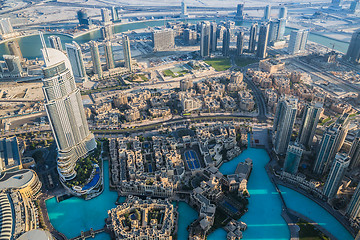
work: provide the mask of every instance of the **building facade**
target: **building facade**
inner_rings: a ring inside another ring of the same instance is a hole
[[[301,29],[303,30],[295,30],[291,31],[290,38],[288,46],[288,53],[290,54],[294,54],[303,53],[305,50],[307,42],[308,36],[309,31],[307,30]]]
[[[66,43],[65,46],[67,54],[68,57],[71,64],[72,69],[76,82],[82,82],[87,80],[85,65],[84,63],[82,51],[79,45],[74,41],[73,40],[72,44]]]
[[[90,41],[90,48],[91,56],[93,67],[93,71],[100,79],[103,75],[103,74],[100,57],[99,50],[97,42],[93,41]]]
[[[349,60],[356,63],[360,63],[360,29],[353,33],[351,41],[349,46],[345,57]]]
[[[283,171],[287,172],[291,174],[296,174],[300,163],[303,151],[303,149],[300,144],[299,144],[296,142],[292,144],[289,144],[287,151],[283,168]]]
[[[132,62],[131,55],[130,42],[129,37],[125,35],[122,39],[123,50],[125,66],[131,73],[132,71]]]
[[[175,47],[174,33],[172,29],[171,29],[165,28],[167,29],[159,30],[154,30],[152,33],[153,48],[154,52],[163,51],[173,50]]]
[[[200,53],[201,57],[206,57],[210,56],[210,40],[211,38],[210,33],[211,31],[210,22],[206,21],[201,23],[201,27],[200,44]]]
[[[259,33],[259,37],[257,47],[257,57],[262,59],[267,57],[267,48],[269,33],[269,23],[263,23],[260,27]]]

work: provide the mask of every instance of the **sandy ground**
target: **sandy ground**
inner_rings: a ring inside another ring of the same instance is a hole
[[[11,84],[8,85],[4,84],[0,85],[1,91],[7,93],[7,97],[5,98],[10,99],[23,98],[31,100],[41,100],[44,98],[42,90],[42,85],[44,85],[40,82],[34,82],[36,83],[31,83]],[[25,96],[21,96],[21,95],[26,92]]]

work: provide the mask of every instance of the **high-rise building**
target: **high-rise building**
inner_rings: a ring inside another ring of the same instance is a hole
[[[314,137],[318,122],[323,111],[323,104],[318,102],[315,103],[307,104],[304,109],[304,111],[298,137],[299,144],[300,143],[306,147],[310,147],[312,145],[313,137]]]
[[[345,174],[345,171],[349,165],[350,161],[350,157],[345,154],[343,154],[337,153],[333,162],[323,190],[323,194],[328,198],[333,198],[336,194],[341,184],[341,182]]]
[[[92,61],[93,67],[93,72],[98,75],[99,78],[101,78],[103,74],[100,57],[99,50],[97,42],[93,41],[91,41],[89,42],[90,46],[90,49]]]
[[[76,177],[76,172],[75,167],[78,160],[88,155],[88,153],[96,148],[96,142],[94,136],[89,130],[81,97],[80,90],[76,87],[71,67],[70,61],[63,52],[55,49],[46,47],[43,37],[41,36],[43,47],[42,52],[45,62],[45,66],[43,69],[43,90],[45,97],[45,107],[58,151],[58,157],[57,162],[59,176],[63,183]]]
[[[55,36],[51,35],[53,36],[48,37],[51,48],[53,48],[60,51],[63,51],[63,49],[60,37],[59,36]]]
[[[245,32],[241,31],[237,34],[237,38],[236,47],[237,55],[239,56],[243,54],[244,46],[244,33]]]
[[[222,50],[223,56],[229,56],[230,52],[230,47],[231,33],[229,28],[227,28],[225,33],[223,37],[223,43]]]
[[[278,33],[277,40],[283,40],[284,38],[286,27],[286,22],[287,22],[285,18],[281,18],[283,19],[279,19],[279,28]]]
[[[323,135],[322,139],[320,143],[320,148],[318,151],[317,157],[313,169],[313,173],[323,175],[329,168],[336,154],[341,148],[344,142],[346,135],[348,131],[348,125],[349,123],[348,118],[348,114],[344,114],[333,124],[331,126],[327,127]]]
[[[114,21],[114,22],[118,20],[119,20],[117,9],[116,9],[113,5],[111,9],[112,21]]]
[[[241,20],[245,19],[244,18],[244,4],[238,4],[237,6],[237,10],[235,18]]]
[[[298,99],[294,98],[290,98],[285,96],[285,97],[280,98],[276,109],[276,113],[274,118],[273,133],[273,141],[274,151],[278,154],[285,154],[289,144],[293,130],[293,127],[296,119],[297,107]]]
[[[210,54],[210,37],[211,39],[210,32],[211,28],[210,26],[210,22],[206,21],[201,23],[201,27],[200,52],[201,57],[208,57]]]
[[[154,52],[163,51],[173,50],[175,47],[174,33],[172,29],[166,28],[165,29],[159,30],[155,30],[152,32],[152,36],[153,48]]]
[[[108,70],[111,69],[115,68],[113,53],[112,49],[112,45],[111,41],[106,41],[104,45],[104,49],[106,64]]]
[[[349,156],[351,160],[350,164],[349,169],[352,170],[359,167],[360,165],[360,132],[358,132],[354,140],[353,141],[349,152]]]
[[[256,23],[252,24],[252,25],[250,29],[249,46],[249,51],[250,53],[254,53],[255,51],[257,40],[257,33],[258,25],[259,24]]]
[[[23,56],[18,42],[17,40],[14,40],[12,41],[7,42],[8,47],[11,55],[18,56],[20,59],[21,62],[23,60]]]
[[[189,29],[185,29],[184,32],[184,42],[188,45],[192,45],[196,44],[197,40],[197,32],[193,30]]]
[[[278,39],[279,34],[280,20],[278,19],[274,20],[271,20],[269,26],[269,32],[268,43],[271,43],[276,41],[280,39]]]
[[[103,25],[106,25],[111,24],[110,14],[111,14],[110,10],[106,8],[102,8],[101,10],[101,14],[102,20]]]
[[[303,149],[300,144],[299,145],[296,141],[295,143],[290,143],[287,149],[287,151],[284,163],[283,170],[284,171],[292,174],[296,174],[300,163],[303,151]]]
[[[307,30],[301,29],[303,30],[293,30],[291,31],[290,38],[288,46],[288,53],[290,54],[294,54],[301,53],[305,51],[306,43],[307,43],[308,35],[309,31]]]
[[[112,39],[113,35],[113,33],[112,26],[110,25],[106,25],[102,27],[101,26],[101,31],[102,39],[104,40],[108,40]]]
[[[331,6],[335,8],[340,8],[341,2],[341,0],[332,0],[331,2]]]
[[[85,65],[84,63],[82,51],[79,45],[74,41],[73,40],[72,44],[68,43],[65,44],[67,55],[71,64],[72,69],[75,79],[76,82],[82,82],[87,80]]]
[[[185,2],[183,0],[181,3],[181,17],[184,18],[188,17],[187,6]]]
[[[266,58],[267,54],[267,48],[269,32],[269,23],[263,23],[260,27],[258,44],[257,47],[257,57],[260,58]]]
[[[18,56],[10,55],[3,55],[3,57],[5,61],[7,67],[11,77],[20,77],[23,75],[24,71],[22,67],[20,59]]]
[[[129,69],[130,72],[132,72],[132,61],[131,57],[130,42],[129,37],[126,35],[124,35],[122,39],[123,51],[124,57],[125,67]]]
[[[279,11],[279,19],[287,19],[287,14],[288,10],[286,6],[282,6]]]
[[[80,9],[82,10],[77,11],[77,17],[79,22],[79,26],[80,25],[84,27],[89,27],[87,26],[92,25],[92,20],[89,18],[85,9]]]
[[[217,26],[216,22],[211,22],[210,29],[210,52],[215,52],[217,48]]]
[[[360,210],[360,183],[359,183],[350,201],[350,202],[347,207],[346,212],[346,217],[347,215],[350,219],[354,220],[359,216]]]
[[[360,10],[360,2],[359,0],[355,0],[351,2],[350,9],[349,9],[351,13],[352,13],[354,14],[359,12]]]
[[[5,39],[7,36],[8,35],[13,33],[14,31],[9,18],[1,18],[0,21],[0,39]]]
[[[353,33],[352,38],[345,57],[349,60],[356,63],[360,63],[360,29]]]
[[[263,19],[267,21],[268,20],[270,20],[271,16],[271,6],[269,5],[267,5],[264,10],[264,15]]]

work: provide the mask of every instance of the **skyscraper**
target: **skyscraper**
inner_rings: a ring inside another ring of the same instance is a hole
[[[23,60],[23,56],[18,42],[17,40],[15,40],[7,42],[8,47],[11,55],[18,56],[21,62]]]
[[[166,29],[158,30],[154,30],[152,33],[153,48],[154,52],[163,51],[173,50],[175,47],[174,33],[172,29],[164,28]]]
[[[287,22],[285,18],[281,18],[280,20],[279,18],[279,28],[278,33],[277,40],[283,40],[284,38],[284,36],[286,28],[286,22]]]
[[[70,62],[64,53],[55,49],[46,47],[43,37],[41,36],[43,47],[42,52],[45,62],[45,66],[43,69],[43,90],[45,97],[45,107],[58,151],[58,160],[57,158],[58,171],[61,181],[64,182],[75,178],[76,174],[75,167],[78,160],[84,157],[91,151],[96,148],[96,144],[94,136],[89,130],[82,102],[80,91],[75,84]]]
[[[21,62],[19,57],[18,56],[10,55],[3,55],[3,57],[5,61],[7,67],[11,77],[21,77],[24,71],[21,65]]]
[[[278,39],[279,34],[280,20],[278,19],[274,20],[271,20],[269,26],[269,32],[268,43],[271,43],[276,41],[280,39]]]
[[[111,41],[106,41],[104,45],[104,49],[105,55],[106,65],[108,70],[111,69],[115,68],[113,53],[112,49],[112,45]]]
[[[111,25],[108,25],[101,27],[101,31],[102,39],[104,40],[108,40],[112,39],[113,35],[112,27]]]
[[[237,37],[236,47],[237,55],[239,56],[243,54],[244,44],[244,33],[245,32],[242,31],[238,32]]]
[[[188,17],[187,9],[187,5],[186,4],[183,0],[181,3],[181,17],[184,18]]]
[[[293,54],[301,53],[305,51],[305,49],[308,37],[308,32],[310,31],[306,30],[302,29],[303,30],[292,30],[290,36],[290,38],[288,46],[288,53]]]
[[[282,6],[279,11],[279,19],[287,19],[287,12],[288,10],[286,6]]]
[[[229,28],[226,28],[226,30],[223,37],[223,43],[222,50],[223,56],[229,56],[230,51],[230,47],[231,33]]]
[[[244,18],[244,4],[238,4],[237,6],[237,10],[235,18],[241,20],[245,19]]]
[[[351,219],[355,219],[359,216],[360,210],[360,183],[359,183],[350,201],[350,202],[347,207],[346,211],[346,215]]]
[[[356,63],[360,63],[360,29],[359,29],[353,33],[351,41],[349,46],[345,57],[349,60]]]
[[[358,132],[352,144],[349,152],[349,156],[351,159],[351,160],[350,164],[349,169],[352,170],[360,166],[360,132]]]
[[[60,37],[56,36],[51,35],[53,36],[48,37],[50,44],[51,48],[53,48],[60,51],[63,51],[63,49]]]
[[[267,21],[268,20],[270,20],[271,16],[271,6],[269,5],[267,5],[264,10],[264,15],[263,19]]]
[[[310,147],[312,143],[315,132],[321,115],[323,111],[323,104],[318,102],[316,103],[307,104],[304,110],[302,121],[299,132],[298,139],[299,143],[300,143],[306,147]]]
[[[345,154],[338,154],[340,153],[336,154],[336,155],[331,168],[325,184],[324,186],[323,193],[328,199],[333,198],[336,194],[343,178],[345,174],[345,171],[349,165],[350,161],[350,158]]]
[[[201,23],[201,27],[200,52],[201,57],[208,57],[210,54],[210,29],[210,22],[206,21]]]
[[[256,23],[252,24],[252,25],[250,29],[249,46],[249,51],[250,53],[254,53],[255,51],[257,40],[257,33],[258,25],[259,24]]]
[[[125,67],[129,69],[130,72],[132,72],[132,61],[131,57],[130,42],[129,37],[126,35],[124,35],[122,39],[123,51],[124,57]]]
[[[274,119],[273,132],[273,141],[274,151],[278,154],[285,154],[292,135],[294,123],[296,118],[297,108],[298,99],[294,98],[290,98],[285,96],[285,97],[280,98],[278,102]]]
[[[349,9],[351,13],[355,14],[356,13],[360,11],[360,2],[359,0],[355,0],[351,2],[350,9]]]
[[[93,41],[90,41],[90,49],[93,66],[93,72],[98,75],[99,78],[101,78],[103,74],[100,57],[99,50],[97,42]]]
[[[103,25],[106,25],[111,24],[110,14],[110,10],[106,8],[102,8],[101,11],[102,21]]]
[[[112,21],[115,21],[119,20],[118,13],[117,14],[117,10],[113,5],[111,9]]]
[[[217,26],[216,22],[211,22],[210,29],[210,52],[215,52],[217,48]]]
[[[72,44],[66,43],[65,46],[67,54],[68,57],[71,64],[72,69],[76,82],[82,82],[87,80],[87,77],[84,63],[83,59],[83,55],[80,46],[74,41],[73,40]]]
[[[258,44],[257,47],[257,57],[260,58],[266,58],[267,54],[267,48],[269,32],[269,23],[263,23],[260,27]]]
[[[294,174],[298,171],[298,169],[302,155],[303,151],[302,147],[296,142],[294,143],[290,143],[287,149],[287,151],[284,163],[283,170],[284,171],[289,173]]]
[[[339,118],[334,124],[326,128],[320,143],[320,148],[318,151],[317,157],[313,169],[313,173],[323,175],[329,168],[336,154],[341,148],[344,142],[348,129],[348,116],[349,115],[345,114]]]

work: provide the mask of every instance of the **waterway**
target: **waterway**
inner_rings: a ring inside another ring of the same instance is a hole
[[[240,219],[248,225],[248,229],[244,233],[244,240],[285,240],[289,239],[290,234],[286,223],[281,216],[281,202],[279,197],[264,168],[267,163],[270,159],[266,151],[262,149],[248,148],[240,155],[233,160],[221,166],[220,171],[224,174],[233,174],[238,163],[243,161],[247,158],[253,159],[253,169],[248,184],[248,189],[250,193],[249,204],[249,211]],[[80,231],[88,231],[91,227],[98,230],[104,226],[104,220],[107,216],[107,211],[116,206],[117,193],[109,190],[108,162],[104,161],[104,192],[98,197],[88,201],[74,197],[58,203],[55,198],[50,199],[46,201],[50,221],[57,230],[63,233],[69,238],[80,235]],[[280,186],[282,192],[288,207],[298,212],[319,223],[329,232],[339,239],[344,240],[351,240],[353,239],[347,230],[330,214],[320,206],[301,194],[286,187]],[[191,223],[198,217],[198,213],[187,204],[179,201],[178,206],[179,217],[178,222],[178,240],[187,240],[188,237],[187,226]],[[226,232],[222,229],[218,229],[207,238],[210,240],[226,240]],[[109,240],[110,236],[104,233],[96,236],[95,240]],[[124,197],[120,200],[124,201]]]
[[[40,39],[38,35],[33,35],[25,37],[18,38],[18,40],[22,53],[25,58],[32,59],[41,58],[41,44]],[[164,26],[166,22],[172,21],[170,20],[155,20],[157,21],[140,22],[136,22],[123,24],[114,26],[114,33],[119,33],[133,30],[142,29],[150,27],[157,27]],[[346,53],[349,43],[347,43],[316,34],[310,32],[309,36],[309,40],[323,45],[331,49],[334,44],[334,49],[341,52]],[[99,29],[85,34],[73,39],[71,37],[59,34],[50,34],[46,33],[45,36],[46,41],[48,36],[53,35],[57,35],[61,38],[62,44],[73,42],[74,40],[80,44],[85,43],[91,40],[96,40],[101,37]],[[6,43],[2,43],[4,44],[0,44],[0,56],[5,54],[9,54],[9,50]],[[246,21],[242,22],[236,22],[237,25],[248,27],[250,26],[251,22]],[[286,28],[285,35],[289,35],[293,28]],[[195,23],[199,21],[199,19],[192,19],[187,22]]]

